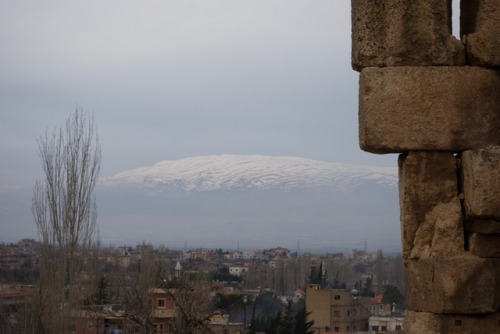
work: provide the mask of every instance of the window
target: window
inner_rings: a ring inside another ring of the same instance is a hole
[[[378,326],[372,326],[372,329],[370,330],[374,331],[378,331],[379,330]]]
[[[356,331],[356,325],[353,325],[353,331]]]
[[[340,328],[336,326],[335,328],[334,326],[334,332],[340,332]]]
[[[340,317],[341,316],[341,312],[338,310],[334,310],[333,312],[333,316],[336,317]]]
[[[385,332],[386,330],[387,332],[387,326],[382,326],[381,329],[381,331]]]
[[[402,326],[400,325],[396,325],[395,328],[395,330],[402,330]]]
[[[164,308],[165,306],[165,299],[163,298],[158,298],[157,301],[157,306],[160,308]]]
[[[346,328],[347,333],[348,332],[350,331],[350,327],[348,325]]]
[[[350,314],[350,310],[347,311],[347,315],[349,318]]]
[[[340,300],[340,295],[334,295],[334,300]]]
[[[458,319],[454,321],[455,326],[461,326],[462,325],[462,321]]]

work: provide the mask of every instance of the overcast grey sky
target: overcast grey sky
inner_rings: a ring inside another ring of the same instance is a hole
[[[396,166],[396,156],[378,156],[360,151],[358,144],[357,111],[358,75],[350,67],[350,0],[177,0],[139,1],[135,0],[35,1],[0,1],[0,188],[31,185],[42,172],[36,150],[36,139],[47,130],[59,126],[77,106],[93,114],[98,127],[103,155],[101,176],[106,176],[159,161],[214,154],[257,154],[305,157],[324,161],[389,166]]]

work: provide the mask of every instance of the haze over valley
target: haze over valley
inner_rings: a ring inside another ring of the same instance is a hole
[[[369,248],[396,251],[400,250],[399,212],[397,196],[397,168],[365,166],[331,163],[294,157],[276,157],[257,155],[214,155],[159,162],[152,166],[127,171],[101,179],[96,190],[100,233],[103,244],[130,244],[145,241],[174,248],[195,247],[249,248],[283,246],[294,250],[331,251],[364,247],[366,240]],[[36,237],[36,230],[30,210],[31,189],[1,190],[0,218],[4,227],[1,241],[14,241],[24,237]]]

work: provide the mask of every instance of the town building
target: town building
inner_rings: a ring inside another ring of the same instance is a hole
[[[168,333],[172,323],[175,319],[176,313],[174,300],[172,299],[171,295],[168,290],[160,288],[156,288],[150,290],[152,297],[152,320],[154,325],[155,333],[161,334]]]
[[[229,274],[239,277],[241,277],[244,273],[248,271],[249,267],[249,264],[240,262],[241,263],[236,263],[232,266],[229,267]]]
[[[306,310],[310,312],[309,319],[315,321],[313,326],[316,334],[335,333],[356,333],[359,331],[369,331],[370,303],[370,298],[358,296],[356,290],[334,289],[321,289],[318,284],[309,284],[306,288]]]

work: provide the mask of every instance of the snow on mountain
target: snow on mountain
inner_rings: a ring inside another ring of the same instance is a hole
[[[221,155],[195,157],[172,161],[162,161],[150,167],[135,169],[101,179],[96,190],[100,234],[104,243],[133,243],[143,241],[166,244],[170,247],[182,247],[186,242],[194,245],[208,247],[232,247],[237,240],[248,247],[274,247],[279,245],[292,248],[299,239],[304,248],[319,249],[323,247],[354,248],[362,246],[366,240],[372,245],[386,249],[400,249],[399,215],[397,183],[397,168],[360,166],[336,163],[329,163],[294,157],[275,157],[256,155]],[[2,235],[3,240],[15,240],[24,237],[37,237],[30,210],[31,188],[23,192],[0,192],[0,224],[7,232]]]
[[[101,180],[101,186],[126,185],[132,185],[150,187],[171,187],[189,192],[199,191],[246,189],[259,190],[276,188],[287,190],[299,188],[322,187],[328,187],[333,185],[337,187],[356,187],[357,185],[369,183],[392,188],[397,186],[397,168],[385,167],[362,166],[336,163],[329,163],[308,159],[293,157],[276,157],[257,155],[214,155],[195,157],[170,161],[161,161],[150,167],[145,167],[123,172]]]

